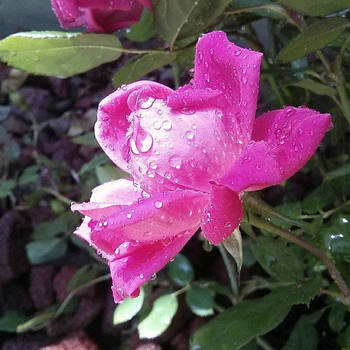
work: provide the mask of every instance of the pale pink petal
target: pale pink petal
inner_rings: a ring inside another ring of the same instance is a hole
[[[311,157],[314,154],[326,132],[332,127],[331,118],[330,114],[320,114],[319,112],[303,107],[296,108],[292,107],[285,107],[287,108],[266,113],[256,119],[253,132],[252,138],[257,141],[264,140],[269,146],[272,152],[276,157],[282,177],[282,181],[294,175]]]
[[[92,231],[92,241],[98,246],[109,254],[114,252],[121,240],[147,242],[174,237],[179,232],[184,231],[190,227],[199,227],[202,210],[208,200],[208,196],[202,193],[189,190],[176,190],[172,191],[155,194],[149,198],[145,198],[131,205],[124,208],[120,211],[105,217],[98,220],[93,220],[88,224]],[[103,241],[103,246],[99,243]]]
[[[160,84],[146,81],[139,81],[139,82],[122,87],[101,101],[98,109],[97,118],[97,122],[95,126],[95,132],[96,138],[104,151],[111,159],[115,164],[125,171],[129,171],[128,164],[130,157],[130,148],[128,144],[128,135],[127,133],[130,123],[127,118],[131,112],[127,102],[129,97],[133,92],[137,91],[141,94],[142,91],[152,97],[166,100],[167,96],[172,92],[172,90]]]
[[[262,53],[253,51],[239,47],[229,41],[224,32],[216,31],[202,36],[199,40],[196,48],[195,63],[194,88],[209,88],[223,92],[231,106],[230,113],[224,113],[224,122],[228,132],[230,132],[244,143],[248,142],[251,134],[256,111]]]
[[[161,100],[150,100],[145,109],[139,109],[133,114],[132,125],[132,133],[130,134],[131,156],[130,162],[131,166],[130,170],[134,178],[141,183],[141,187],[152,193],[159,192],[159,184],[164,183],[164,187],[169,188],[167,181],[176,185],[194,189],[209,193],[211,189],[209,181],[219,178],[226,173],[238,155],[240,147],[238,143],[233,143],[222,121],[222,112],[214,106],[206,106],[204,102],[192,109],[191,104],[197,98],[191,92],[185,100],[187,104],[183,109],[172,108]],[[170,94],[168,99],[175,103]]]
[[[140,198],[142,192],[140,188],[134,186],[133,181],[129,179],[119,179],[119,180],[108,182],[93,189],[91,199],[90,197],[90,202],[82,203],[74,203],[70,206],[72,211],[79,211],[81,214],[86,215],[96,220],[105,217],[121,210],[122,208],[135,202]]]
[[[137,297],[139,287],[145,283],[168,263],[182,248],[197,230],[196,226],[178,234],[170,239],[147,243],[142,242],[136,243],[123,243],[118,249],[117,253],[109,262],[113,284],[112,288],[114,299],[116,303],[127,297]]]
[[[268,186],[274,185],[281,182],[282,178],[277,160],[274,154],[267,143],[263,141],[258,142],[252,142],[241,155],[227,174],[223,178],[219,180],[219,183],[226,186],[232,190],[238,192],[249,189],[252,190],[258,190]]]
[[[223,186],[212,184],[212,191],[210,195],[210,201],[204,210],[201,222],[202,234],[205,237],[213,244],[218,245],[225,239],[231,235],[234,230],[239,224],[242,217],[242,205],[240,200],[238,194]]]

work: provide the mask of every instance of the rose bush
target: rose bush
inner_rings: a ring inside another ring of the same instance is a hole
[[[84,26],[90,31],[97,32],[110,33],[122,28],[124,28],[139,22],[144,7],[151,11],[151,0],[51,0],[53,9],[60,23],[63,28],[70,28],[80,26]]]
[[[105,152],[117,166],[131,174],[132,178],[109,182],[94,189],[89,203],[72,204],[72,211],[77,210],[86,216],[76,233],[91,244],[108,260],[113,281],[113,292],[116,303],[128,296],[138,296],[140,286],[148,280],[173,258],[201,226],[204,237],[214,244],[218,244],[228,237],[239,224],[242,216],[242,207],[240,197],[243,191],[253,191],[280,183],[294,174],[307,162],[319,145],[325,133],[331,126],[331,116],[303,107],[290,107],[266,113],[255,119],[260,71],[261,53],[238,47],[229,41],[224,32],[213,32],[201,37],[197,44],[193,80],[176,91],[154,82],[143,81],[123,86],[102,101],[99,106],[97,123],[95,127],[96,137]]]

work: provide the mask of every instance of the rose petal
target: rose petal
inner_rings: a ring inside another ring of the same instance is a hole
[[[96,138],[104,151],[116,165],[125,171],[129,171],[128,165],[130,148],[128,144],[127,133],[130,123],[127,119],[131,112],[131,110],[127,102],[130,95],[135,91],[139,91],[140,95],[146,93],[151,97],[158,98],[166,100],[167,96],[172,92],[172,90],[160,84],[144,81],[139,82],[122,87],[101,101],[99,105],[97,116],[97,122],[95,126],[95,132]]]
[[[154,241],[167,238],[172,237],[177,233],[185,230],[189,227],[199,227],[201,214],[203,208],[206,204],[208,200],[208,196],[201,193],[189,190],[176,190],[152,195],[150,198],[146,198],[124,208],[120,211],[98,220],[92,220],[89,225],[92,231],[91,240],[100,248],[104,250],[109,254],[114,252],[121,240],[128,240],[144,242],[149,241]]]
[[[119,179],[119,180],[108,182],[93,189],[91,199],[90,197],[90,202],[84,203],[75,203],[71,205],[71,211],[79,211],[81,214],[86,215],[96,220],[121,210],[122,208],[135,202],[140,198],[141,198],[142,192],[140,188],[134,186],[133,181],[129,179]]]
[[[194,83],[194,88],[209,88],[222,91],[225,95],[231,107],[230,113],[224,113],[224,122],[228,132],[230,131],[234,136],[239,138],[244,144],[249,141],[256,111],[262,53],[249,50],[239,47],[229,41],[224,32],[216,31],[202,36],[199,40],[196,49]]]
[[[240,192],[247,189],[256,190],[282,182],[282,179],[278,163],[268,144],[263,141],[251,143],[241,155],[227,174],[217,182],[228,187],[233,191]]]
[[[256,120],[252,136],[254,140],[241,155],[231,169],[223,178],[219,180],[219,183],[228,187],[234,191],[252,191],[278,184],[295,174],[310,158],[314,154],[324,135],[331,125],[331,118],[329,114],[322,114],[304,107],[299,108],[287,107],[286,108],[270,112],[264,114]]]
[[[131,9],[133,1],[134,2],[136,1],[132,0],[82,0],[73,0],[78,3],[78,6],[83,7],[94,9],[109,10],[121,10],[126,11]]]
[[[171,239],[167,239],[150,243],[124,243],[119,249],[119,253],[114,255],[113,259],[109,260],[109,265],[113,282],[112,288],[114,299],[116,303],[129,296],[134,297],[138,296],[138,288],[150,279],[156,273],[166,265],[182,248],[188,241],[196,231],[197,226],[180,233]]]
[[[286,108],[266,113],[256,119],[252,137],[255,141],[263,140],[268,144],[271,150],[276,156],[276,160],[279,165],[282,176],[282,181],[294,175],[311,157],[314,154],[326,132],[332,127],[331,118],[330,114],[320,114],[319,112],[303,107],[296,108],[292,107],[286,107]]]
[[[83,12],[79,8],[75,1],[67,0],[51,0],[51,4],[54,12],[60,23],[61,27],[66,28],[70,28],[83,25],[84,23]]]
[[[235,228],[239,225],[243,211],[241,202],[237,193],[225,187],[214,184],[212,186],[212,191],[210,195],[210,200],[207,206],[205,207],[201,221],[202,235],[212,243],[218,245],[225,239],[231,235]]]
[[[239,147],[230,138],[222,121],[222,112],[215,108],[204,108],[202,103],[200,108],[194,109],[189,106],[178,111],[171,108],[161,100],[157,99],[149,102],[146,108],[137,110],[133,115],[132,126],[133,131],[130,137],[131,150],[130,169],[134,178],[141,183],[141,187],[150,192],[159,192],[158,184],[163,182],[165,188],[169,188],[169,184],[164,183],[166,181],[173,183],[178,187],[182,186],[210,193],[211,187],[209,181],[223,176],[239,154]],[[190,96],[187,101],[192,101],[196,98]]]
[[[148,11],[152,11],[152,4],[151,0],[138,0]]]

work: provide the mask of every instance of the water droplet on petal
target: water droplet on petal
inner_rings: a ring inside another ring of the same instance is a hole
[[[141,279],[145,278],[144,277],[144,274],[140,274],[139,277]]]
[[[181,158],[178,156],[174,155],[169,158],[169,162],[170,166],[174,168],[179,169],[181,168],[182,162]]]
[[[193,140],[195,136],[193,132],[191,131],[187,131],[186,134],[186,138],[189,140]]]
[[[154,98],[150,97],[146,100],[141,102],[143,103],[140,104],[140,109],[149,109],[154,104],[155,100]]]
[[[165,120],[162,124],[163,129],[167,131],[170,131],[172,127],[172,124],[170,120]]]
[[[157,278],[157,274],[155,273],[153,274],[152,275],[150,279],[152,280],[156,280]]]
[[[160,201],[156,201],[154,204],[154,206],[158,209],[160,209],[163,205],[164,204]]]
[[[247,83],[247,79],[244,75],[242,78],[242,83],[245,84]]]
[[[154,129],[159,130],[160,129],[162,124],[161,125],[161,121],[154,121],[153,125]]]
[[[131,213],[127,213],[126,216],[129,220],[132,216],[132,214]]]

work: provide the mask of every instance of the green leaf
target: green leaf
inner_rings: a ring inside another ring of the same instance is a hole
[[[97,155],[89,162],[84,164],[81,168],[79,172],[79,175],[83,175],[85,173],[93,171],[97,166],[108,163],[110,161],[104,153],[101,153]]]
[[[289,8],[302,13],[313,16],[324,16],[331,13],[346,9],[350,7],[350,0],[306,0],[308,1],[302,0],[279,0],[278,2],[283,5]]]
[[[66,288],[69,292],[89,282],[95,278],[98,274],[101,269],[98,265],[89,265],[89,264],[82,267],[76,271],[74,275],[73,275]]]
[[[79,219],[77,215],[69,211],[63,213],[54,219],[41,223],[36,227],[34,232],[32,238],[37,240],[46,238],[50,238],[60,233],[66,233],[64,234],[70,233],[77,224]]]
[[[89,33],[73,33],[46,31],[44,32],[32,32],[18,33],[11,35],[0,41],[0,54],[1,60],[12,66],[16,67],[31,73],[43,75],[56,76],[64,78],[87,71],[104,63],[116,60],[122,54],[122,47],[120,42],[116,36],[112,35]]]
[[[39,176],[38,172],[40,168],[40,166],[38,165],[34,165],[32,166],[26,167],[23,172],[19,179],[18,184],[21,185],[25,185],[31,183],[35,183],[39,180]]]
[[[334,97],[337,95],[337,91],[331,87],[317,82],[311,79],[305,79],[291,85],[298,87],[303,88],[312,92],[318,95],[324,95],[332,97]]]
[[[292,305],[300,303],[309,303],[312,298],[318,293],[321,288],[321,281],[318,279],[314,279],[301,286],[291,286],[276,289],[268,295],[256,300],[250,300],[244,301],[226,310],[217,316],[196,332],[191,340],[191,350],[211,350],[213,349],[218,350],[237,349],[250,341],[257,336],[265,334],[275,328],[287,315]]]
[[[195,286],[191,286],[191,287],[186,293],[186,302],[189,307],[193,313],[199,316],[203,317],[211,315],[214,313],[213,309],[215,293],[211,289],[207,288],[203,288]]]
[[[153,0],[153,9],[155,25],[155,28],[158,34],[173,48],[175,44],[176,40],[186,38],[201,33],[208,27],[214,23],[218,16],[220,16],[231,1],[231,0],[157,0]]]
[[[315,323],[317,323],[322,314],[321,312],[317,312],[307,316],[302,316],[300,320],[296,324],[285,345],[282,349],[285,350],[316,350],[318,343],[318,334],[314,326]]]
[[[324,183],[315,189],[308,195],[304,198],[302,202],[302,206],[303,212],[309,214],[313,214],[334,202],[336,197],[333,188],[328,183]]]
[[[232,234],[225,240],[224,240],[223,244],[226,249],[231,255],[234,259],[236,263],[238,272],[238,274],[241,270],[243,262],[242,243],[242,239],[241,234],[239,228],[236,228]]]
[[[346,18],[338,17],[333,17],[320,20],[311,25],[302,33],[295,38],[281,50],[277,57],[278,60],[286,62],[290,62],[323,48],[338,37],[346,28],[350,26],[350,22]]]
[[[46,238],[48,239],[43,239],[31,242],[26,245],[27,256],[31,264],[36,265],[53,261],[64,256],[67,250],[67,243],[65,240],[57,238]]]
[[[346,261],[350,261],[350,234],[349,236],[350,228],[350,215],[341,215],[341,216],[334,218],[329,225],[323,228],[319,233],[322,238],[324,248],[329,251],[334,255],[339,255],[345,258]]]
[[[126,37],[130,40],[138,42],[141,42],[146,41],[152,38],[154,34],[154,29],[153,12],[150,12],[146,10],[148,9],[144,9],[140,20],[138,23],[130,27],[129,31],[127,32]]]
[[[28,320],[28,317],[21,313],[17,311],[7,311],[0,319],[0,331],[7,332],[16,332],[17,326],[22,323]]]
[[[4,149],[5,157],[9,162],[14,161],[19,158],[21,151],[19,144],[15,141],[11,140],[10,142],[6,143],[5,142]]]
[[[278,280],[288,282],[299,282],[304,278],[303,265],[299,258],[295,253],[292,247],[279,239],[267,237],[261,236],[251,242],[251,248],[256,259],[266,272]]]
[[[16,184],[16,182],[14,179],[10,179],[0,183],[0,198],[4,198],[11,194],[11,191],[15,188]]]
[[[160,335],[170,326],[172,318],[173,318],[178,308],[178,304],[177,297],[172,294],[168,294],[162,296],[156,300],[153,305],[151,312],[149,314],[138,326],[139,337],[142,339],[145,338],[154,338]]]
[[[118,304],[114,312],[113,320],[113,324],[116,325],[131,320],[141,309],[143,305],[144,299],[144,291],[142,287],[140,290],[140,295],[136,298],[127,298],[120,304]]]
[[[176,58],[176,55],[172,53],[163,51],[165,52],[151,53],[144,55],[136,60],[131,61],[126,64],[119,70],[117,72],[113,78],[113,83],[116,88],[120,86],[137,80],[149,73],[170,63]]]
[[[233,14],[248,13],[252,13],[264,17],[269,17],[275,19],[285,19],[287,16],[287,11],[281,6],[275,3],[270,0],[235,0],[232,5],[229,12]]]
[[[193,280],[194,276],[194,272],[192,266],[190,262],[186,257],[181,254],[179,254],[175,257],[174,261],[168,264],[168,269],[171,280],[176,284],[180,286],[184,286],[191,282]]]
[[[130,176],[124,172],[120,169],[114,165],[108,164],[104,165],[98,166],[96,168],[96,173],[99,183],[101,184],[114,180],[127,177]]]
[[[72,141],[73,142],[77,144],[90,146],[93,147],[99,147],[99,146],[95,138],[95,136],[93,132],[91,132],[83,135],[79,136],[73,138]]]
[[[327,173],[324,179],[324,181],[331,181],[335,179],[349,175],[350,175],[350,163],[348,163],[332,171]]]
[[[328,316],[328,323],[331,330],[337,333],[339,333],[346,325],[345,317],[347,313],[347,311],[346,307],[342,304],[336,304],[334,305],[333,305]]]

